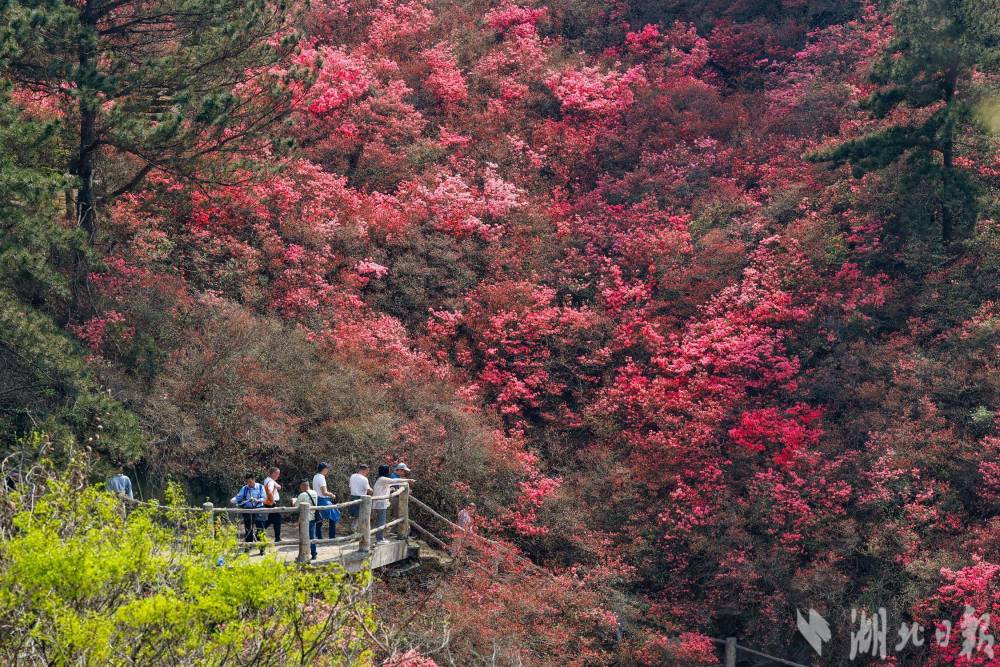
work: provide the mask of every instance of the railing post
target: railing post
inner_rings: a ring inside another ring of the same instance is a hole
[[[408,539],[410,531],[409,514],[408,508],[409,504],[410,489],[408,484],[404,484],[399,495],[398,508],[398,518],[402,519],[398,529],[399,537],[404,540]]]
[[[215,528],[213,511],[214,507],[213,503],[205,501],[202,506],[207,514],[212,537],[215,538]]]
[[[725,658],[724,663],[725,667],[736,667],[737,640],[733,637],[728,637],[725,641]]]
[[[360,534],[360,538],[359,551],[366,552],[370,550],[371,544],[371,523],[372,497],[368,495],[362,497],[358,518],[358,530]]]
[[[311,558],[311,542],[309,526],[309,516],[311,505],[306,501],[298,502],[298,521],[299,549],[297,558],[297,562],[302,563],[310,562]]]

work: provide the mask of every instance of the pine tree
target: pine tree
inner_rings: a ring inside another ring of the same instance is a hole
[[[908,119],[810,156],[812,160],[851,164],[856,175],[881,169],[905,159],[911,181],[936,192],[942,241],[949,243],[975,218],[975,179],[954,164],[959,138],[976,131],[974,110],[987,90],[974,75],[997,73],[1000,69],[1000,6],[993,0],[901,0],[894,6],[893,19],[895,37],[885,52],[873,65],[870,78],[880,88],[868,98],[865,105],[877,119],[884,119],[897,109]]]
[[[158,169],[180,175],[205,177],[206,157],[245,148],[249,140],[262,137],[285,112],[284,100],[275,87],[238,92],[252,77],[256,86],[268,86],[260,75],[290,47],[289,9],[278,0],[1,0],[0,15],[6,27],[0,34],[0,53],[9,55],[8,76],[20,85],[63,98],[77,132],[67,170],[77,178],[76,215],[92,244],[97,234],[97,205],[135,188],[151,170]]]
[[[139,454],[142,445],[136,418],[102,388],[87,365],[82,348],[59,328],[56,319],[63,319],[72,296],[68,269],[81,257],[90,253],[82,229],[60,225],[61,190],[66,186],[66,177],[47,163],[57,151],[57,124],[26,120],[0,86],[0,455],[17,446],[17,437],[39,427],[56,437],[88,443],[97,451],[130,460]]]

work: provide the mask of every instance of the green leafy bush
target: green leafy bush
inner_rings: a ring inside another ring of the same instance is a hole
[[[27,496],[28,484],[0,499],[0,505],[17,510],[3,513],[0,547],[0,663],[63,665],[216,665],[239,664],[272,665],[371,665],[373,658],[369,634],[374,631],[373,610],[366,596],[371,572],[353,577],[338,566],[314,567],[289,566],[273,558],[236,555],[234,537],[216,535],[211,523],[202,512],[140,505],[127,509],[116,496],[93,487],[77,488],[64,479],[46,481],[44,493],[34,498]]]

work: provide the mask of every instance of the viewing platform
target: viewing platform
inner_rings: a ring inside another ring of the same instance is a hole
[[[339,563],[349,572],[356,572],[364,568],[366,563],[373,569],[379,568],[409,559],[419,557],[419,547],[404,539],[395,539],[380,543],[373,543],[369,552],[360,551],[357,543],[317,545],[317,559],[308,561],[313,564]],[[278,555],[290,564],[298,561],[298,547],[293,545],[278,545],[277,550]]]
[[[366,496],[360,499],[324,506],[313,506],[307,503],[301,503],[295,506],[245,509],[241,508],[219,508],[208,502],[202,506],[203,511],[209,513],[214,521],[222,517],[237,519],[242,515],[296,514],[297,524],[286,524],[297,533],[295,539],[283,539],[279,542],[263,541],[265,553],[275,553],[287,563],[318,564],[338,563],[350,572],[356,572],[368,567],[375,569],[419,557],[419,547],[408,539],[412,527],[424,533],[422,528],[412,523],[409,514],[410,487],[404,482],[385,496]],[[336,509],[344,512],[357,505],[358,518],[355,531],[350,534],[327,539],[310,539],[308,521],[309,513]],[[373,501],[388,501],[392,504],[394,516],[382,526],[372,526]],[[239,545],[254,555],[262,543],[240,541]],[[375,539],[382,530],[388,539],[380,542]],[[316,559],[311,559],[311,548],[314,544],[317,551]]]

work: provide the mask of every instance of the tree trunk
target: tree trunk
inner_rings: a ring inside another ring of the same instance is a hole
[[[946,138],[942,151],[943,157],[943,185],[942,220],[942,241],[946,246],[954,240],[954,216],[952,210],[953,203],[952,199],[953,153],[953,142],[950,136]]]
[[[93,245],[96,239],[97,232],[96,209],[96,198],[94,190],[94,165],[96,133],[96,114],[92,107],[85,99],[81,97],[80,106],[81,121],[80,126],[80,144],[77,173],[80,182],[77,200],[77,216],[78,222],[88,235],[89,244]]]
[[[76,203],[75,192],[73,188],[66,188],[64,193],[65,207],[65,219],[68,224],[76,224]]]
[[[941,231],[943,243],[947,246],[954,240],[954,232],[955,216],[952,210],[954,203],[952,198],[954,161],[954,126],[952,117],[948,116],[945,120],[943,128],[944,134],[941,146],[943,161],[942,187],[943,191]],[[958,77],[958,65],[954,65],[947,70],[944,82],[944,99],[947,106],[951,106],[956,93]]]
[[[93,246],[97,235],[96,195],[94,188],[94,168],[97,146],[97,116],[98,100],[94,88],[96,73],[96,54],[91,52],[93,46],[89,39],[96,29],[96,20],[94,14],[92,0],[87,0],[80,14],[81,26],[81,34],[78,49],[77,91],[79,95],[80,131],[78,153],[75,162],[74,174],[79,178],[79,186],[76,204],[77,221],[87,234],[89,242]]]

